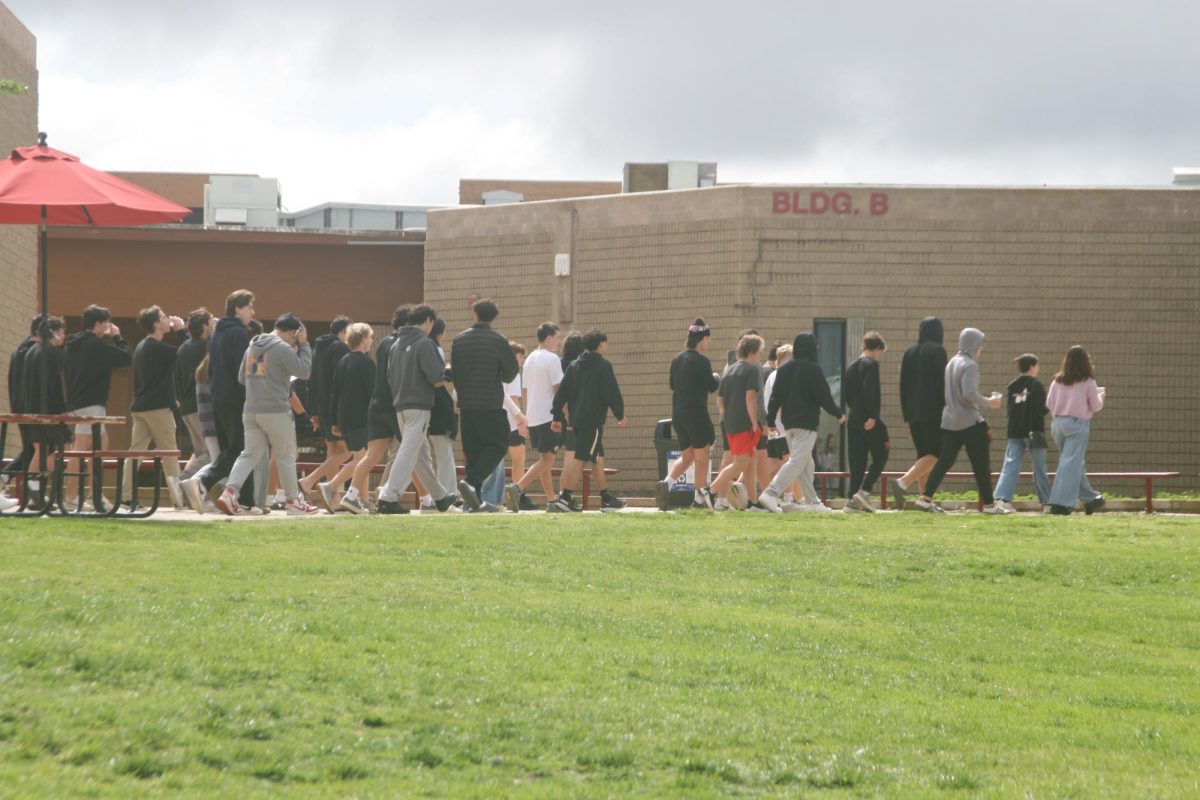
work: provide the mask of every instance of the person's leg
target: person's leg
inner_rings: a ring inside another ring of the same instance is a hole
[[[583,470],[588,464],[575,457],[570,457],[565,460],[564,468],[560,480],[560,494],[573,492],[576,489]]]
[[[300,493],[296,465],[297,446],[294,421],[289,412],[257,415],[259,426],[265,430],[277,467],[280,484],[288,501],[299,499]]]
[[[868,449],[865,432],[856,425],[852,426],[846,425],[847,440],[849,481],[848,497],[853,497],[862,487],[867,465]]]
[[[386,482],[379,492],[379,502],[398,503],[400,496],[412,481],[414,469],[423,446],[427,448],[427,432],[429,411],[425,411],[423,417],[412,408],[396,412],[398,426],[401,431],[401,442]]]
[[[463,409],[460,414],[460,432],[464,461],[464,479],[476,493],[481,490],[483,481],[495,465],[490,465],[486,471],[480,469],[478,463],[482,442],[479,431],[479,412],[467,409]]]
[[[489,475],[503,459],[508,447],[509,428],[506,413],[501,409],[471,412],[475,452],[474,460],[469,460],[467,466],[467,483],[478,490]],[[464,447],[466,444],[465,421],[468,414],[464,410]]]
[[[181,478],[190,478],[196,474],[211,461],[198,413],[194,413],[183,416],[183,421],[191,442],[193,453],[182,472]]]
[[[269,506],[267,489],[270,478],[271,468],[274,461],[272,454],[268,451],[258,462],[251,473],[254,486],[252,505],[261,508],[265,508]]]
[[[1070,509],[1074,508],[1079,495],[1080,485],[1084,464],[1084,452],[1081,444],[1079,420],[1069,417],[1056,417],[1052,423],[1052,434],[1060,451],[1056,475],[1051,491],[1050,504]]]
[[[252,483],[251,477],[252,473],[264,456],[269,453],[269,441],[266,431],[259,425],[259,418],[267,415],[246,414],[243,419],[242,434],[245,444],[244,448],[233,464],[225,483],[225,492],[240,493],[239,504],[243,506],[251,506],[254,501],[253,490],[248,498],[244,490],[247,484]]]
[[[1049,504],[1050,492],[1047,465],[1047,452],[1045,448],[1031,448],[1030,451],[1035,489],[1040,503],[1044,506]]]
[[[359,459],[354,468],[352,482],[352,486],[357,490],[360,497],[366,498],[369,493],[369,484],[371,472],[380,462],[386,454],[392,439],[388,437],[369,440],[364,456]]]
[[[151,427],[146,417],[147,412],[132,412],[132,421],[130,439],[130,450],[144,450],[149,449],[152,439]],[[137,459],[126,459],[123,471],[121,496],[118,502],[127,503],[135,499],[132,493],[133,475]],[[71,495],[63,495],[69,498]]]
[[[805,463],[808,462],[808,486],[802,481],[801,489],[807,502],[819,499],[811,485],[811,473],[812,451],[818,432],[799,428],[790,428],[785,431],[789,449],[788,459],[781,467],[763,493],[777,499],[782,496],[789,485],[801,479],[801,475],[806,472]]]
[[[710,485],[709,489],[715,499],[723,498],[736,478],[750,467],[752,463],[752,452],[744,454],[732,456],[730,463],[724,468],[720,472]]]
[[[1080,420],[1079,425],[1079,430],[1076,437],[1078,441],[1077,445],[1079,452],[1079,471],[1078,498],[1084,505],[1102,496],[1091,485],[1087,477],[1086,460],[1086,452],[1090,436],[1090,420]]]
[[[445,492],[453,492],[457,482],[457,475],[454,456],[453,441],[450,437],[443,435],[431,435],[429,439],[437,477],[437,481]]]
[[[335,474],[350,457],[350,453],[343,440],[325,440],[326,450],[326,459],[302,479],[298,483],[307,495],[314,490],[316,483]]]
[[[608,487],[608,481],[605,472],[605,458],[603,454],[599,454],[591,466],[592,482],[598,492],[606,492]]]
[[[868,494],[872,493],[876,482],[886,467],[890,454],[890,442],[887,430],[881,423],[877,423],[875,429],[867,434],[866,440],[871,460],[870,466],[860,488]]]
[[[1023,463],[1027,440],[1023,438],[1007,438],[1006,450],[1000,476],[995,487],[994,495],[997,500],[1008,502],[1012,501],[1019,478],[1020,469]]]
[[[925,488],[921,495],[928,499],[932,499],[948,471],[953,467],[963,443],[962,432],[943,430],[941,440],[942,447],[940,456],[925,482]]]
[[[686,470],[694,464],[696,452],[695,448],[689,448],[682,451],[679,460],[675,462],[668,471],[666,479],[669,484],[674,484],[677,479],[686,472]]]
[[[504,462],[500,461],[484,481],[480,491],[480,498],[486,503],[498,506],[503,503],[504,488],[506,484]]]
[[[523,444],[509,447],[508,452],[511,468],[511,473],[514,480],[524,475],[526,470],[526,446]]]
[[[963,438],[972,468],[978,493],[983,504],[987,506],[994,504],[994,497],[992,489],[990,465],[990,447],[991,441],[986,423],[979,423],[963,431]]]
[[[149,426],[154,449],[172,451],[177,449],[177,429],[174,414],[170,409],[160,409],[153,411],[145,412],[146,421]],[[169,478],[177,478],[180,472],[178,457],[172,456],[162,459],[163,473]]]

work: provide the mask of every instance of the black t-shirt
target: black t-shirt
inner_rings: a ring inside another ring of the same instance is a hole
[[[176,401],[174,383],[174,371],[177,351],[175,347],[152,337],[147,337],[136,346],[133,359],[134,393],[130,408],[131,412],[138,412],[174,408]]]
[[[681,418],[686,415],[708,414],[709,395],[718,389],[719,381],[713,374],[711,363],[707,356],[693,349],[685,349],[675,356],[670,367],[670,386],[673,391],[672,400],[672,412],[674,417]]]
[[[758,392],[758,402],[761,407],[762,385],[762,370],[758,365],[740,361],[727,368],[720,382],[720,395],[724,402],[724,423],[726,433],[730,435],[750,431],[757,425],[757,417],[753,421],[747,412],[746,393],[751,390]]]
[[[847,368],[843,390],[844,401],[849,407],[848,421],[853,425],[861,426],[869,419],[879,420],[881,404],[880,374],[878,362],[867,356],[861,356]]]

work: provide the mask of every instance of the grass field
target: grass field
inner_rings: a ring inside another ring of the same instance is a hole
[[[402,797],[814,796],[818,797],[1200,797],[1200,523],[1193,518],[1119,516],[986,518],[980,515],[778,516],[681,514],[456,517],[219,524],[151,524],[14,520],[0,524],[0,795],[24,797],[148,795]]]

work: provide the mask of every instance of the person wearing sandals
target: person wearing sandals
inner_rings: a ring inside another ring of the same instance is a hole
[[[1087,477],[1085,456],[1090,434],[1090,420],[1104,405],[1107,390],[1097,385],[1094,376],[1094,368],[1086,350],[1077,344],[1068,350],[1061,367],[1050,386],[1046,401],[1052,420],[1051,431],[1059,451],[1059,460],[1055,478],[1050,494],[1050,514],[1069,515],[1078,501],[1083,501],[1085,513],[1090,515],[1104,505],[1105,498],[1091,486]]]

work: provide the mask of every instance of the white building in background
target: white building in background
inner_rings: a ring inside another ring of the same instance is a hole
[[[280,224],[285,227],[308,229],[369,230],[387,230],[426,229],[427,211],[441,206],[426,206],[344,203],[325,203],[307,209],[282,215]]]

